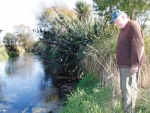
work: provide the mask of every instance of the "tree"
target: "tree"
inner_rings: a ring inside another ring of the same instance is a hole
[[[3,43],[6,45],[16,45],[17,41],[16,36],[14,34],[10,33],[6,33],[6,34],[3,39]]]
[[[82,50],[86,47],[87,43],[93,42],[97,37],[95,35],[93,28],[93,21],[87,22],[80,21],[77,17],[70,17],[67,12],[71,12],[70,11],[66,11],[63,7],[61,8],[56,7],[46,8],[45,13],[44,10],[40,18],[39,28],[40,27],[45,29],[43,30],[45,31],[37,29],[39,30],[37,31],[42,31],[44,32],[41,32],[42,38],[39,39],[43,46],[42,48],[41,43],[39,43],[42,50],[42,53],[40,53],[43,62],[52,67],[53,72],[57,75],[73,77],[78,77],[82,75],[83,75],[83,71],[81,67],[81,61],[83,57],[81,58],[78,57],[79,54],[82,54]],[[87,19],[89,15],[87,17],[87,13],[84,13],[86,18]],[[75,14],[74,10],[73,12],[72,11],[73,15]],[[40,50],[39,47],[38,50]]]
[[[100,16],[104,16],[106,20],[106,21],[110,20],[112,12],[116,9],[119,9],[126,12],[128,15],[130,19],[134,19],[139,21],[143,27],[145,25],[145,21],[146,21],[149,15],[150,5],[150,1],[148,0],[92,0],[97,4],[94,6],[96,11],[98,11]]]
[[[80,0],[81,1],[77,1],[75,4],[75,10],[77,13],[78,17],[80,21],[84,21],[84,22],[89,19],[90,15],[91,17],[92,10],[90,5],[85,2]]]
[[[59,16],[61,16],[61,18],[72,19],[77,18],[77,17],[76,13],[72,10],[70,10],[67,6],[63,6],[59,5],[59,6],[57,5],[56,7],[56,5],[52,7],[43,7],[40,14],[38,16],[37,14],[38,25],[39,29],[36,30],[38,33],[44,30],[44,31],[53,30],[55,30],[50,28],[54,28],[56,27],[52,27],[56,25],[56,19],[59,19]]]
[[[14,26],[15,32],[16,38],[17,36],[18,44],[22,46],[27,50],[30,51],[32,48],[33,43],[34,45],[34,37],[29,26],[26,26],[22,24],[19,25],[17,26],[18,25]]]

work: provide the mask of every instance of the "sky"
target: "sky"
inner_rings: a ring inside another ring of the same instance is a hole
[[[3,30],[1,34],[0,32],[0,40],[2,40],[3,36],[8,32],[13,33],[13,26],[23,24],[30,27],[32,29],[36,28],[36,14],[39,12],[40,8],[41,5],[44,4],[47,6],[52,6],[56,4],[63,4],[67,6],[71,9],[73,9],[75,6],[76,1],[79,1],[77,0],[0,0],[0,30]],[[92,4],[92,0],[85,0],[86,3],[91,4]]]

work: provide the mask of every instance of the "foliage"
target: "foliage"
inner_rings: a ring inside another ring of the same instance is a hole
[[[19,55],[19,53],[18,52],[10,51],[9,53],[8,51],[8,56],[11,57],[18,57]]]
[[[14,57],[19,56],[19,51],[18,51],[16,43],[17,43],[17,39],[15,35],[11,33],[6,33],[6,34],[3,39],[3,41],[5,45],[6,50],[9,57]]]
[[[0,61],[1,61],[8,58],[8,55],[6,51],[5,47],[0,47]]]
[[[49,16],[52,17],[50,22],[48,21],[44,23],[46,24],[45,27],[46,27],[41,34],[43,35],[43,39],[41,39],[41,43],[42,42],[48,46],[45,46],[42,56],[43,60],[43,61],[53,66],[54,69],[57,70],[58,74],[70,76],[80,76],[82,72],[81,63],[83,56],[79,58],[78,56],[81,54],[82,54],[82,50],[86,47],[87,43],[90,43],[97,39],[97,35],[95,35],[94,28],[92,22],[89,21],[89,23],[83,23],[79,21],[76,19],[68,18],[68,16],[63,15],[63,16],[58,12],[61,12],[57,9],[53,8],[53,9],[56,13],[54,17],[53,18],[53,15]],[[52,26],[48,28],[47,26]],[[57,17],[56,15],[57,13]]]
[[[138,113],[149,113],[150,111],[150,106],[149,108],[150,104],[150,100],[149,102],[150,98],[150,94],[149,96],[150,91],[150,87],[147,87],[143,89],[141,88],[139,92],[139,98],[137,100],[137,109]]]
[[[102,76],[103,75],[108,76],[113,74],[116,70],[116,61],[115,57],[116,52],[116,48],[118,33],[119,33],[117,28],[116,28],[112,25],[113,26],[109,26],[103,29],[103,25],[104,24],[100,25],[101,20],[97,21],[97,23],[98,27],[102,26],[102,28],[98,28],[102,33],[100,34],[100,38],[93,43],[87,45],[83,52],[85,55],[85,57],[83,61],[84,67],[86,71],[91,70],[98,76]],[[105,70],[105,75],[104,73]]]
[[[50,30],[48,29],[55,30],[55,23],[56,25],[55,21],[52,20],[54,20],[58,18],[59,18],[59,16],[62,18],[64,18],[65,15],[65,18],[69,19],[73,19],[77,17],[76,13],[72,10],[71,10],[67,7],[63,5],[64,6],[58,5],[57,6],[49,7],[43,7],[42,12],[41,10],[41,14],[40,12],[38,16],[37,14],[38,25],[40,29],[37,29],[38,34],[39,33],[42,32],[43,29],[46,31]],[[56,13],[56,9],[57,11],[59,13]]]
[[[98,15],[105,17],[106,21],[108,21],[109,22],[111,15],[113,11],[113,10],[118,9],[119,9],[125,12],[129,15],[130,19],[134,19],[139,21],[143,27],[144,25],[145,27],[145,23],[148,18],[149,14],[150,5],[150,1],[148,0],[120,0],[122,1],[118,0],[92,0],[96,3],[95,8],[95,10],[100,14]]]
[[[85,2],[81,0],[79,2],[78,0],[75,4],[75,11],[77,12],[78,18],[80,21],[86,22],[92,15],[92,10],[90,5]]]
[[[100,78],[98,79],[96,79],[96,77],[93,72],[88,72],[86,76],[85,75],[84,79],[81,79],[78,84],[77,87],[85,90],[86,92],[88,88],[88,90],[92,90],[94,86],[95,87],[96,87],[98,83],[98,82],[102,82]],[[103,83],[103,85],[104,85],[104,84]]]
[[[19,56],[19,51],[17,47],[17,45],[5,45],[6,50],[9,57],[15,57]]]
[[[30,27],[26,26],[22,24],[18,25],[17,27],[17,25],[13,27],[15,31],[15,35],[17,39],[17,42],[19,46],[23,46],[25,49],[25,50],[30,52],[35,42],[34,39],[34,37],[31,31]]]
[[[43,60],[56,69],[59,74],[63,74],[73,76],[71,75],[75,75],[82,74],[83,67],[85,72],[92,70],[96,75],[90,73],[83,78],[78,85],[77,91],[72,94],[68,99],[69,99],[65,106],[60,112],[67,113],[71,112],[75,113],[79,113],[83,112],[88,113],[94,112],[95,113],[105,113],[114,112],[123,113],[122,103],[120,97],[121,94],[118,82],[119,80],[118,71],[116,67],[115,52],[118,33],[119,30],[112,25],[108,24],[109,20],[112,10],[110,12],[109,7],[105,8],[107,4],[113,2],[114,8],[117,7],[115,3],[120,3],[116,0],[114,1],[105,1],[105,4],[101,4],[103,9],[98,11],[103,15],[99,18],[93,22],[84,23],[77,20],[69,18],[64,15],[60,14],[59,10],[55,8],[52,8],[53,14],[49,14],[50,22],[45,19],[41,22],[43,30],[40,32],[43,37],[37,45],[37,50],[40,50],[41,52]],[[149,102],[145,100],[146,104],[141,104],[144,97],[139,97],[138,103],[137,105],[139,113],[146,112],[144,111],[149,111]],[[144,74],[142,74],[148,81],[150,76],[146,76],[145,72],[147,69],[147,73],[149,73],[148,69],[149,65],[146,64],[144,70]],[[117,83],[107,85],[103,83],[111,82],[109,80],[114,77]],[[145,40],[146,42],[146,51],[149,52],[149,37]],[[101,80],[101,75],[105,80],[105,82]],[[146,92],[145,96],[149,99]],[[39,48],[42,47],[41,51]],[[149,58],[147,62],[149,63]]]
[[[34,52],[39,55],[42,55],[43,51],[46,46],[47,45],[41,42],[42,41],[38,41],[34,44],[33,48],[33,52]]]
[[[16,44],[17,40],[16,36],[14,34],[10,33],[6,33],[6,34],[3,39],[3,43],[6,45],[11,45]]]
[[[149,60],[150,56],[150,49],[149,51],[150,45],[150,35],[145,36],[145,40],[144,38],[145,44],[145,49],[146,55]],[[145,35],[146,35],[146,34],[145,33]]]
[[[149,71],[150,73],[150,69],[148,68],[150,65],[149,60],[150,62],[150,49],[149,51],[150,45],[150,37],[149,32],[148,32],[144,34],[145,49],[146,57],[146,63],[142,66],[141,70],[141,74],[139,80],[139,85],[142,87],[146,87],[150,85],[150,76],[149,78],[150,74]]]

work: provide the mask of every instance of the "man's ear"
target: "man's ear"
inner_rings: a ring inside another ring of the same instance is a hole
[[[123,15],[121,15],[121,17],[124,21],[125,20],[125,16]]]

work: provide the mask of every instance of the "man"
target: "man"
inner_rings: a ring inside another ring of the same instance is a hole
[[[125,111],[128,112],[134,112],[137,95],[137,85],[139,70],[142,65],[145,61],[144,42],[142,31],[139,24],[135,21],[129,19],[125,13],[119,10],[117,10],[113,12],[111,21],[109,22],[112,23],[120,29],[120,33],[118,37],[117,50],[117,56],[116,54],[117,63],[120,73],[120,82],[122,93],[124,108]]]

